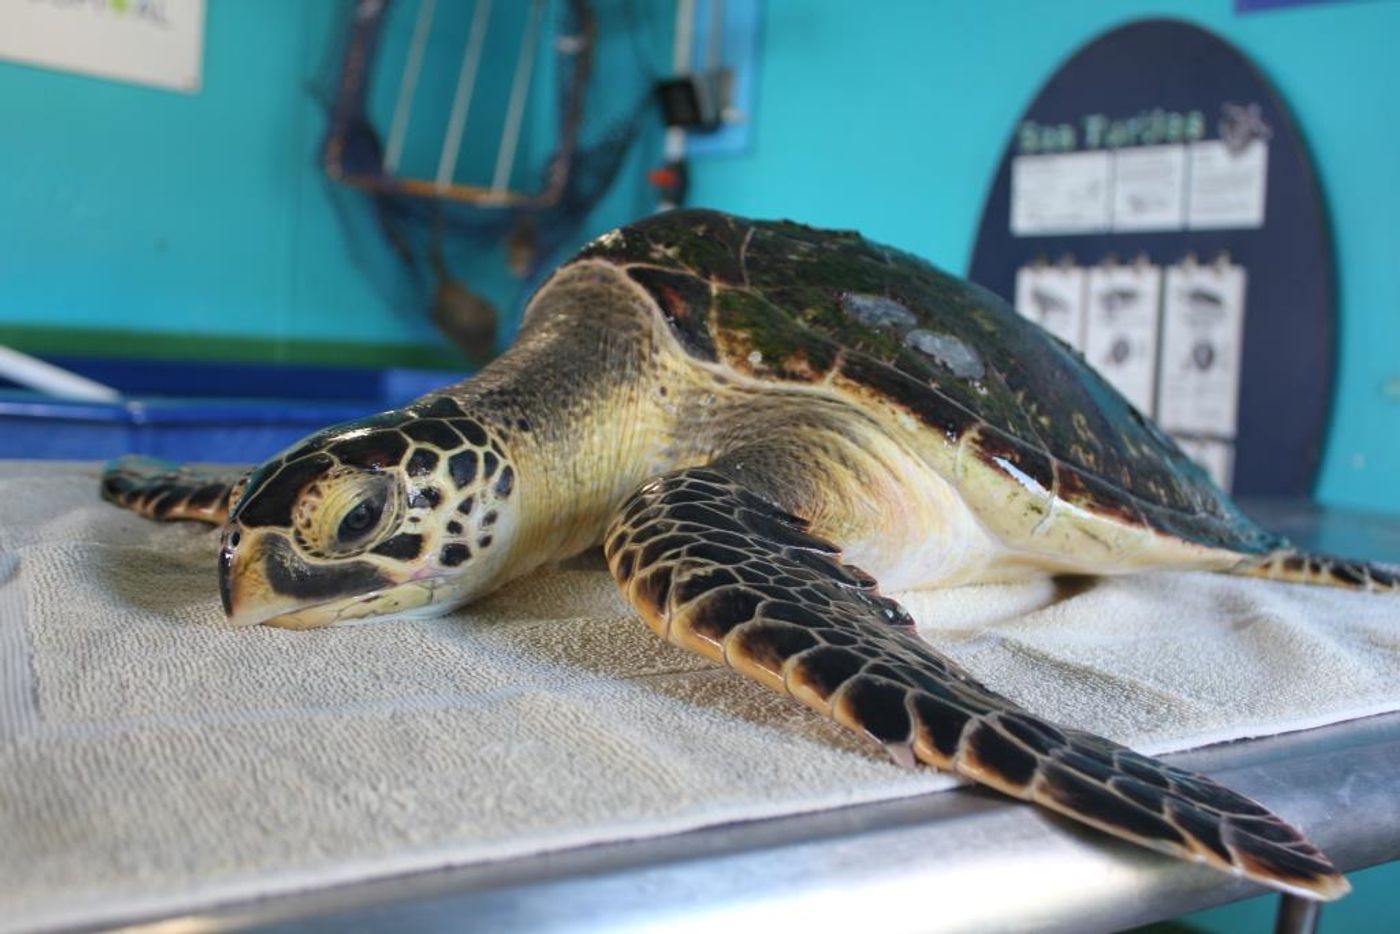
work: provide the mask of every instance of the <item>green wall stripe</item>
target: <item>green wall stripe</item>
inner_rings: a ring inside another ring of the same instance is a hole
[[[324,341],[291,341],[243,337],[136,332],[112,330],[0,325],[0,343],[25,353],[172,360],[418,368],[427,369],[462,369],[467,366],[462,357],[449,347],[412,344],[376,344]]]

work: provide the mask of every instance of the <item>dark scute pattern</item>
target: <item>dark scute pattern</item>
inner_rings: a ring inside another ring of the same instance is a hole
[[[1265,882],[1309,887],[1326,896],[1337,895],[1341,884],[1322,856],[1297,831],[1259,805],[1201,776],[1176,769],[1098,736],[1045,723],[974,680],[917,636],[899,605],[877,591],[866,573],[843,564],[834,547],[812,536],[803,523],[711,470],[677,472],[646,484],[620,512],[605,538],[609,567],[634,604],[672,640],[717,658],[771,686],[777,680],[807,703],[884,744],[899,762],[917,756],[1149,847],[1186,858],[1208,858]]]
[[[212,483],[199,487],[189,494],[189,502],[191,506],[198,508],[205,508],[213,506],[227,493],[228,489],[224,484]]]
[[[514,471],[512,467],[507,465],[501,472],[499,477],[495,485],[495,492],[498,497],[502,499],[508,498],[511,494],[513,490],[514,480]]]
[[[1038,762],[1037,756],[999,732],[988,723],[983,721],[971,732],[967,741],[968,750],[982,766],[991,768],[1001,779],[1019,787],[1025,787],[1035,774]]]
[[[638,579],[633,586],[633,592],[641,603],[655,613],[659,613],[665,606],[669,600],[672,578],[672,568],[663,566]]]
[[[1210,816],[1181,801],[1172,800],[1165,803],[1167,815],[1172,822],[1218,858],[1228,863],[1231,859],[1230,854],[1223,842],[1221,834],[1221,824]]]
[[[912,722],[904,704],[908,692],[903,686],[876,678],[868,677],[853,680],[841,693],[840,702],[851,710],[866,733],[881,743],[905,743],[911,738]]]
[[[418,448],[413,451],[406,465],[406,469],[410,477],[421,477],[432,473],[436,468],[439,461],[439,455],[433,451],[422,448]]]
[[[770,618],[787,621],[800,625],[818,629],[825,627],[828,623],[829,618],[827,614],[813,609],[800,603],[776,601],[769,606],[766,616]]]
[[[270,526],[290,528],[293,508],[306,486],[326,472],[335,462],[324,453],[316,453],[285,465],[277,470],[269,470],[261,476],[257,485],[250,479],[249,488],[241,498],[231,517],[246,526]]]
[[[463,439],[445,422],[437,419],[425,418],[409,422],[402,429],[405,435],[414,441],[435,446],[444,453],[454,450],[461,445]]]
[[[747,626],[733,637],[732,643],[735,650],[740,651],[762,667],[771,671],[779,671],[788,658],[817,645],[819,637],[809,630],[796,626],[765,621]]]
[[[819,696],[827,698],[846,682],[857,674],[864,665],[865,659],[850,649],[824,645],[801,655],[796,664],[795,677]]]
[[[1164,795],[1161,787],[1129,777],[1121,776],[1111,776],[1106,783],[1113,791],[1142,806],[1155,811],[1160,810],[1163,803]]]
[[[1095,819],[1123,829],[1135,837],[1160,843],[1184,845],[1185,841],[1180,832],[1164,819],[1117,795],[1100,783],[1088,779],[1053,760],[1043,764],[1041,769],[1049,797],[1072,812],[1092,815]]]
[[[447,397],[440,397],[433,400],[419,411],[420,416],[426,418],[455,418],[464,414],[459,404]]]
[[[675,604],[680,606],[718,587],[739,583],[736,575],[727,568],[721,567],[688,576],[675,587],[673,597]],[[628,551],[626,558],[631,559],[635,554]]]
[[[972,716],[970,712],[940,697],[929,694],[915,694],[913,700],[918,722],[931,745],[945,758],[951,758],[956,752],[962,739],[963,732]]]
[[[1050,459],[1103,482],[1077,485],[1083,506],[1152,525],[1172,535],[1257,555],[1278,547],[1280,540],[1256,528],[1157,427],[1140,415],[1076,354],[987,290],[947,274],[916,257],[845,231],[823,230],[789,222],[756,222],[707,210],[682,210],[652,216],[591,244],[580,257],[617,262],[655,295],[682,344],[701,357],[713,345],[723,363],[765,379],[816,382],[836,368],[845,379],[901,406],[952,441],[985,422],[997,456],[1050,490]],[[980,365],[960,376],[908,335],[916,329],[971,349]],[[688,297],[672,301],[680,283],[711,284],[714,298]],[[887,317],[851,313],[871,302],[886,302],[907,314]],[[710,343],[704,343],[698,307],[702,308]],[[688,310],[683,318],[666,311],[674,305]]]
[[[158,495],[152,504],[151,511],[157,519],[165,518],[176,506],[184,501],[185,497],[184,492],[177,490],[172,490]]]
[[[264,572],[269,587],[276,593],[304,600],[325,600],[373,591],[390,583],[372,564],[359,561],[340,561],[324,565],[311,565],[298,556],[287,541],[279,535],[269,537],[265,551]]]
[[[1069,742],[1062,732],[1050,725],[1035,719],[1024,717],[1007,717],[1000,721],[1002,728],[1023,745],[1034,752],[1041,755],[1049,754],[1055,748],[1064,746]]]
[[[478,460],[477,453],[473,450],[466,450],[456,454],[449,458],[448,465],[450,474],[454,483],[459,490],[465,488],[474,481],[478,466]]]
[[[469,444],[478,447],[482,447],[488,444],[488,435],[482,426],[474,420],[468,419],[453,419],[451,423],[462,435]]]
[[[380,469],[397,465],[401,462],[408,448],[408,440],[397,430],[380,430],[337,442],[329,447],[329,453],[342,463],[351,466]]]
[[[1332,574],[1339,579],[1351,584],[1364,586],[1368,579],[1363,568],[1349,562],[1337,562],[1331,568]]]
[[[1106,760],[1101,756],[1089,754],[1071,749],[1065,749],[1055,753],[1056,760],[1062,764],[1098,781],[1106,782],[1119,773],[1111,760]]]
[[[671,552],[676,552],[695,544],[695,539],[687,535],[673,534],[668,534],[649,540],[642,548],[639,560],[644,564],[649,565],[657,563],[659,559]],[[635,537],[633,544],[638,544]]]
[[[441,565],[448,567],[456,567],[468,560],[471,556],[471,551],[467,546],[459,543],[451,543],[443,547],[440,556]]]
[[[423,543],[422,536],[414,534],[400,534],[388,539],[372,549],[372,553],[400,560],[412,560],[417,558],[421,552]]]
[[[1246,856],[1257,865],[1266,868],[1280,877],[1307,881],[1331,870],[1330,862],[1271,842],[1251,840],[1247,845]],[[1225,832],[1228,840],[1238,847],[1242,844],[1239,835],[1231,832],[1234,828],[1227,827]]]
[[[1369,565],[1368,571],[1373,582],[1379,586],[1400,588],[1400,570],[1393,571],[1385,568],[1381,568],[1374,565]]]
[[[708,595],[700,598],[689,608],[692,616],[691,629],[701,636],[719,643],[732,629],[751,620],[763,597],[751,591],[735,587],[728,587],[713,591]]]
[[[1238,817],[1231,822],[1235,828],[1271,842],[1286,844],[1294,843],[1295,835],[1290,832],[1288,828],[1280,826],[1274,821],[1268,818]]]
[[[745,531],[744,527],[734,520],[719,513],[713,509],[694,503],[682,503],[669,506],[668,515],[673,520],[699,523],[707,528],[712,528],[736,532],[741,532]]]

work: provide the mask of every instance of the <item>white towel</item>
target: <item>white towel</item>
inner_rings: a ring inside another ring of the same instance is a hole
[[[537,574],[452,617],[302,632],[229,628],[221,621],[214,570],[217,533],[200,526],[153,524],[98,501],[96,467],[0,462],[0,929],[102,922],[347,881],[926,792],[953,784],[930,770],[903,771],[876,748],[789,700],[657,640],[630,612],[596,558]],[[1065,588],[1050,582],[901,595],[927,637],[989,684],[1044,715],[1156,753],[1400,709],[1400,599],[1202,575],[1156,574]]]

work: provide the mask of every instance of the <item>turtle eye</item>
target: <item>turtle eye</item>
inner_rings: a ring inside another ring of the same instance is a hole
[[[336,537],[339,542],[347,544],[360,540],[377,527],[383,512],[384,502],[382,497],[372,497],[361,501],[342,517],[337,530]]]

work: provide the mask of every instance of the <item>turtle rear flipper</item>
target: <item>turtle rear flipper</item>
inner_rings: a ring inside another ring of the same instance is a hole
[[[1287,550],[1280,550],[1259,558],[1250,559],[1230,571],[1234,574],[1297,583],[1331,586],[1370,592],[1400,592],[1400,566],[1371,563]]]
[[[1050,724],[982,685],[918,637],[911,618],[897,603],[879,594],[870,575],[843,563],[836,547],[812,535],[804,521],[778,508],[736,480],[737,471],[690,468],[644,484],[614,521],[604,545],[609,566],[624,592],[650,626],[669,641],[720,662],[881,743],[896,761],[911,765],[917,760],[953,772],[1140,845],[1311,898],[1334,899],[1349,891],[1349,884],[1301,833],[1257,803],[1201,775],[1177,769],[1092,734]]]
[[[104,469],[101,486],[104,499],[149,518],[165,521],[193,520],[220,526],[226,522],[230,507],[245,483],[248,473],[245,469],[183,465],[139,455],[127,455],[111,462]]]

